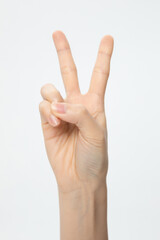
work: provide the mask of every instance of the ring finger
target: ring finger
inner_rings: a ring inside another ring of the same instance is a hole
[[[45,101],[46,100],[50,102],[50,103],[54,101],[61,102],[63,102],[64,101],[60,93],[55,87],[53,84],[47,83],[49,84],[44,84],[46,85],[42,86],[41,91],[41,95]]]

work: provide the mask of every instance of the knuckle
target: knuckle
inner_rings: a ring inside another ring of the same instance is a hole
[[[105,52],[107,51],[100,50],[98,53],[98,54],[103,55],[110,59],[111,57],[111,53],[109,52]]]
[[[40,91],[42,96],[43,95],[46,93],[46,88],[47,90],[49,85],[49,88],[51,84],[49,83],[46,84],[42,86]]]
[[[68,46],[63,48],[57,49],[57,51],[60,55],[61,52],[62,54],[67,51],[71,51],[70,46]]]
[[[61,73],[64,74],[68,74],[72,72],[76,72],[77,74],[77,69],[75,65],[75,64],[71,65],[65,65],[61,66]]]
[[[109,77],[109,70],[110,69],[106,70],[100,67],[94,67],[93,71],[96,73],[102,74],[106,76],[107,77]]]
[[[42,112],[44,111],[46,103],[45,105],[45,101],[41,101],[39,104],[39,111]]]
[[[59,93],[59,92],[55,87],[53,84],[49,83],[46,84],[41,87],[41,95],[44,96],[49,95],[55,93]]]

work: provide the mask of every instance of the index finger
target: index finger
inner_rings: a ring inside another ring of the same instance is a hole
[[[57,52],[59,60],[60,68],[65,88],[67,95],[72,95],[80,92],[79,84],[78,81],[77,70],[71,51],[69,43],[65,35],[62,31],[55,31],[52,35]]]

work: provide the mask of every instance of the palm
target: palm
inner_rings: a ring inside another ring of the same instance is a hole
[[[102,142],[88,142],[88,145],[86,145],[86,139],[84,139],[76,125],[61,120],[61,124],[56,128],[52,126],[47,122],[42,123],[46,149],[49,160],[54,171],[59,185],[64,189],[70,191],[78,187],[79,180],[85,180],[96,175],[98,175],[100,170],[98,166],[96,170],[90,169],[90,165],[91,166],[96,164],[97,159],[103,150],[103,157],[106,150],[100,147],[102,144]],[[104,109],[104,102],[103,100],[106,83],[109,73],[109,62],[108,57],[112,55],[109,53],[102,53],[102,49],[100,49],[98,58],[101,54],[101,59],[97,59],[97,61],[93,73],[92,77],[91,82],[94,82],[99,76],[103,81],[100,87],[95,91],[95,86],[91,85],[90,90],[88,93],[82,95],[79,90],[78,82],[73,75],[73,71],[67,71],[70,70],[73,63],[74,65],[73,59],[71,56],[71,52],[66,53],[69,49],[67,40],[64,35],[60,32],[61,40],[59,37],[54,39],[56,48],[58,53],[60,64],[62,72],[62,76],[64,81],[66,90],[70,93],[72,87],[72,94],[68,94],[63,101],[67,103],[76,104],[82,104],[89,112],[92,116],[103,129],[106,134],[106,123]],[[105,159],[99,159],[99,164],[101,164],[102,168],[107,168],[107,154]],[[67,82],[69,81],[68,78],[74,78],[75,83],[73,82],[72,86],[68,90]],[[99,62],[102,62],[102,59],[108,61],[108,65],[102,63],[100,67]],[[65,44],[63,45],[65,51],[59,50],[61,44]],[[100,153],[97,153],[97,148],[99,148]],[[67,64],[71,65],[66,69]],[[71,188],[68,189],[68,185],[73,187]],[[51,98],[47,101],[52,102]],[[86,165],[86,159],[88,160]]]

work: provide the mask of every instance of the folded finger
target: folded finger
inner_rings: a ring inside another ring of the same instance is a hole
[[[61,102],[63,102],[64,101],[60,93],[53,84],[48,83],[46,84],[43,86],[42,85],[41,91],[41,95],[45,101],[46,100],[50,102],[50,103],[54,101]]]
[[[59,125],[61,121],[60,119],[59,119],[51,113],[50,107],[51,105],[48,101],[44,100],[39,104],[39,110],[41,118],[42,125],[43,124],[44,124],[48,123],[53,126],[55,127]]]

